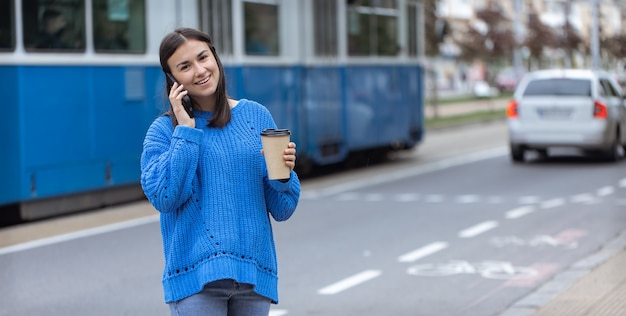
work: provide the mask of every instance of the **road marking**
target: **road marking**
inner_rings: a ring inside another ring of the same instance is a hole
[[[335,197],[336,200],[347,201],[357,200],[359,197],[358,193],[352,192],[345,192],[347,193],[343,193]]]
[[[457,203],[467,204],[470,203],[475,203],[479,201],[480,201],[480,197],[476,195],[461,195],[463,196],[458,196],[456,199]]]
[[[548,263],[538,263],[532,264],[529,268],[537,272],[535,275],[529,278],[522,278],[510,280],[503,284],[504,287],[534,287],[538,285],[542,281],[553,275],[559,269],[559,265],[556,263],[546,262]]]
[[[503,203],[503,198],[498,196],[491,196],[487,198],[487,203],[492,204],[498,204]]]
[[[59,235],[52,237],[35,240],[2,248],[0,248],[0,255],[12,253],[63,242],[86,237],[134,227],[159,221],[159,215],[152,215],[154,216],[149,216],[112,224],[92,228]]]
[[[571,197],[570,200],[573,203],[588,203],[593,201],[594,200],[594,196],[592,194],[586,193],[582,193],[584,194],[578,194]]]
[[[597,190],[597,195],[600,196],[607,196],[614,193],[614,188],[611,186],[606,186]]]
[[[318,294],[325,295],[331,295],[336,294],[345,290],[370,280],[377,277],[381,275],[381,270],[367,270],[350,277],[349,277],[338,282],[323,288],[318,291]]]
[[[619,186],[622,187],[626,187],[626,178],[622,179],[619,181]]]
[[[437,252],[444,249],[448,247],[448,243],[444,242],[435,242],[428,245],[415,250],[398,257],[398,262],[413,262],[417,260]]]
[[[281,316],[286,315],[288,314],[287,310],[270,310],[269,315],[267,316]]]
[[[395,198],[396,201],[403,202],[408,202],[415,201],[419,200],[419,194],[413,193],[407,193],[403,194],[397,194]]]
[[[535,211],[535,208],[532,206],[524,206],[511,210],[506,213],[506,218],[511,219],[516,219],[531,213]]]
[[[534,204],[539,202],[540,200],[540,198],[536,196],[525,196],[520,198],[519,199],[519,203],[522,204]]]
[[[432,194],[431,194],[425,197],[426,202],[431,203],[438,203],[443,202],[444,198],[442,195]]]
[[[565,203],[564,199],[560,198],[556,198],[554,199],[545,201],[540,204],[541,208],[546,208],[544,209],[550,208],[554,208],[565,204]]]
[[[384,200],[384,196],[382,194],[376,193],[369,193],[364,196],[364,200],[366,201],[373,202],[382,201]]]
[[[498,223],[495,221],[488,221],[481,223],[466,229],[460,232],[459,231],[458,237],[463,238],[471,238],[490,230],[498,226]]]
[[[508,147],[503,146],[498,148],[490,149],[484,151],[471,153],[464,155],[443,159],[436,162],[403,169],[370,177],[365,181],[353,181],[323,188],[316,191],[318,197],[333,195],[379,184],[386,183],[437,171],[446,169],[452,167],[471,163],[501,156],[508,154]],[[305,189],[304,191],[315,191]]]

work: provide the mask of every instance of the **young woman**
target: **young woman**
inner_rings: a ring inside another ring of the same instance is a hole
[[[295,211],[300,192],[300,182],[295,172],[296,146],[292,141],[284,151],[283,161],[291,170],[290,179],[269,181],[262,152],[260,134],[264,129],[277,127],[269,111],[260,104],[246,99],[234,100],[227,96],[223,67],[210,38],[207,34],[191,28],[179,28],[163,38],[160,48],[160,63],[166,78],[166,91],[171,107],[167,114],[157,118],[150,126],[145,137],[141,161],[141,184],[148,199],[159,212],[165,260],[163,279],[164,294],[172,315],[268,315],[271,303],[278,303],[276,255],[269,214],[277,221],[287,220]],[[184,96],[189,96],[192,108],[191,114],[183,106]]]

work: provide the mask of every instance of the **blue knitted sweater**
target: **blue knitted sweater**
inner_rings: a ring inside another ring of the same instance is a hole
[[[292,171],[290,180],[284,183],[276,180],[268,180],[266,168],[261,149],[260,132],[266,128],[277,128],[272,116],[264,106],[253,101],[242,99],[232,110],[232,120],[223,128],[207,127],[207,121],[213,114],[194,110],[196,128],[181,126],[174,127],[169,116],[158,117],[150,126],[145,137],[141,159],[141,184],[147,198],[159,212],[165,262],[163,278],[164,296],[167,303],[177,301],[200,292],[206,283],[227,278],[255,285],[254,291],[278,303],[276,254],[269,214],[277,221],[287,220],[294,212],[298,202],[300,191],[300,183],[296,173]]]

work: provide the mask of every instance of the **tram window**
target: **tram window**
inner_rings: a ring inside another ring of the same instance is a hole
[[[85,13],[83,0],[22,0],[22,10],[24,33],[24,46],[27,51],[55,52],[64,51],[71,52],[84,51],[85,47]]]
[[[201,9],[199,10],[200,18],[201,30],[209,34],[217,51],[221,56],[233,54],[233,44],[232,40],[233,36],[232,29],[232,1],[214,0],[201,0],[199,4]]]
[[[408,55],[412,57],[417,57],[421,55],[423,47],[422,48],[421,44],[423,40],[421,37],[422,35],[420,27],[424,24],[423,23],[420,4],[416,2],[409,2],[407,5],[407,21],[408,23],[407,28],[408,42],[407,40],[408,50]]]
[[[0,51],[6,51],[13,50],[15,45],[14,36],[14,18],[13,1],[1,1],[0,4]]]
[[[398,15],[397,4],[395,0],[348,0],[347,20],[348,40],[348,51],[350,56],[393,56],[398,55],[399,51],[398,38]]]
[[[245,35],[245,50],[247,55],[254,55],[279,56],[279,44],[278,5],[274,4],[270,4],[265,1],[263,3],[249,2],[244,2]]]
[[[111,53],[144,53],[146,49],[146,32],[145,5],[144,0],[93,0],[93,25],[94,47],[96,52]]]
[[[335,0],[314,0],[313,4],[314,26],[314,34],[315,56],[336,56],[338,52],[337,25],[337,8]]]

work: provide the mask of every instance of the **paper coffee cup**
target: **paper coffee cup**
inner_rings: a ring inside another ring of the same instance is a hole
[[[266,129],[260,133],[261,137],[265,160],[269,179],[273,180],[286,179],[290,178],[290,168],[286,165],[283,157],[285,149],[287,149],[290,141],[290,131],[287,129]]]

